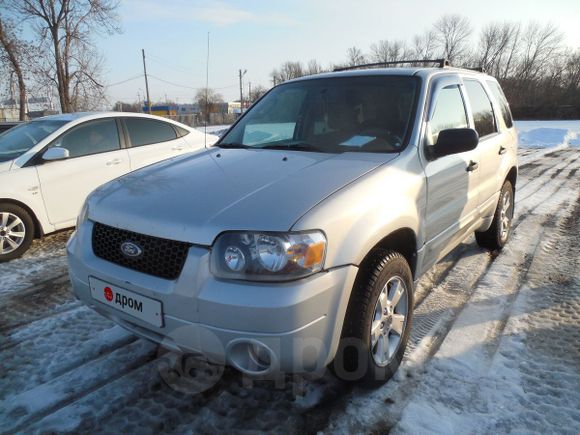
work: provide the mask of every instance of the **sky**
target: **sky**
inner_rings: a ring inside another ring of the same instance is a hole
[[[444,14],[459,14],[468,18],[473,26],[475,39],[480,28],[491,22],[512,21],[526,23],[532,21],[556,24],[565,35],[565,43],[574,49],[580,49],[580,0],[487,0],[483,1],[449,0],[425,1],[409,0],[149,0],[122,0],[119,11],[122,33],[114,35],[98,35],[95,40],[105,59],[104,75],[108,100],[133,102],[143,98],[145,90],[141,49],[145,49],[152,101],[172,100],[181,103],[192,103],[197,88],[205,87],[208,31],[210,40],[209,61],[209,86],[222,94],[226,101],[239,98],[238,69],[247,70],[244,79],[244,93],[248,84],[269,86],[271,71],[287,60],[306,62],[314,58],[323,66],[344,61],[348,47],[356,46],[366,52],[372,44],[384,39],[410,40],[412,36],[430,29],[434,21]]]

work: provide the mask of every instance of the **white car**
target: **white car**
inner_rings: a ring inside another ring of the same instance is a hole
[[[0,135],[0,263],[21,256],[30,246],[32,239],[62,229],[74,226],[77,215],[87,195],[97,187],[124,174],[154,163],[189,152],[204,148],[204,143],[211,144],[218,138],[209,135],[206,141],[203,133],[179,123],[162,118],[143,114],[110,112],[106,113],[78,113],[49,116],[17,126]]]

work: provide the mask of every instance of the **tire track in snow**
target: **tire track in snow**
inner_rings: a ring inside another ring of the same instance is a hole
[[[128,344],[121,349],[117,349],[106,355],[91,361],[31,389],[24,392],[6,397],[0,404],[0,419],[5,421],[8,416],[12,417],[12,425],[3,429],[13,433],[21,430],[25,427],[67,404],[72,402],[123,376],[151,360],[156,353],[156,346],[144,340],[137,340]],[[102,369],[107,366],[107,370]]]
[[[536,232],[528,232],[527,238],[538,241],[527,272],[517,289],[517,294],[507,294],[508,304],[500,280],[492,287],[477,292],[483,296],[465,311],[458,323],[461,328],[451,332],[431,364],[430,375],[420,386],[394,432],[404,433],[428,430],[447,433],[452,426],[461,432],[461,426],[477,433],[506,433],[526,431],[536,433],[562,432],[578,433],[580,429],[580,414],[576,405],[580,396],[580,349],[570,345],[580,339],[578,324],[580,320],[580,251],[577,240],[580,229],[580,197],[577,192],[580,185],[577,180],[568,191],[568,201],[559,201],[559,207]],[[554,202],[548,201],[532,219],[538,219],[548,210],[553,209]],[[433,409],[437,409],[444,425],[430,419]]]
[[[50,317],[75,308],[79,306],[80,302],[76,301],[70,288],[69,279],[67,274],[63,274],[49,280],[44,281],[26,289],[26,290],[6,294],[0,300],[0,305],[11,308],[5,311],[0,319],[0,334],[4,334],[8,331],[30,323],[43,318]]]
[[[578,159],[577,152],[570,157],[566,158],[564,161],[560,162],[541,174],[540,176],[534,177],[523,186],[518,187],[516,194],[517,194],[516,198],[521,202],[537,193],[545,186],[551,183],[556,177],[560,173],[565,169],[575,166]],[[550,179],[546,179],[545,175],[550,175]]]
[[[472,302],[468,297],[455,313],[434,326],[419,345],[407,355],[394,379],[382,387],[370,393],[358,388],[351,394],[356,398],[351,400],[343,411],[334,414],[328,427],[322,428],[331,432],[387,431],[396,423],[414,391],[421,382],[425,366],[444,341],[464,307]],[[530,238],[529,233],[536,235],[542,234],[544,224],[564,219],[561,205],[569,204],[571,195],[574,201],[575,189],[561,190],[569,179],[559,182],[544,174],[550,181],[545,185],[549,187],[529,198],[525,204],[520,204],[526,211],[526,215],[518,222],[525,225],[516,227],[506,250],[516,249],[520,251],[516,265],[508,253],[503,252],[479,278],[474,292],[484,288],[497,272],[500,276],[512,271],[510,291],[512,303],[531,265],[530,256],[534,255],[539,245],[538,237]],[[498,321],[498,328],[505,326],[505,319],[509,314],[508,310]],[[524,249],[517,243],[519,233],[526,244]],[[440,302],[433,302],[436,310]],[[422,305],[428,303],[428,298]],[[493,348],[487,351],[495,352]]]
[[[84,306],[83,306],[56,317],[41,320],[31,323],[28,328],[23,328],[6,337],[7,342],[0,352],[0,361],[3,375],[0,379],[0,398],[29,389],[58,377],[78,367],[137,340],[135,336]]]

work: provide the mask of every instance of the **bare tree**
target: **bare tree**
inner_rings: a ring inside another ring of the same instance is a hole
[[[316,59],[311,59],[307,64],[305,69],[304,71],[305,75],[311,75],[318,74],[326,71],[325,70],[321,65],[320,65]]]
[[[380,63],[381,62],[387,62],[405,60],[410,58],[410,50],[408,49],[405,41],[396,40],[394,41],[382,40],[377,43],[370,46],[370,59],[374,62]]]
[[[49,81],[57,86],[62,112],[69,112],[83,108],[87,104],[94,104],[94,99],[103,98],[99,75],[100,69],[100,57],[91,38],[96,31],[111,34],[120,31],[116,11],[118,7],[118,0],[4,0],[16,14],[32,23],[36,38],[43,44],[48,58],[43,71]]]
[[[521,58],[518,70],[516,73],[517,78],[521,80],[531,80],[539,77],[550,59],[557,54],[561,47],[563,36],[558,30],[556,26],[552,24],[541,25],[537,23],[531,23],[526,28],[523,37]]]
[[[19,118],[22,122],[26,120],[26,100],[27,90],[23,70],[24,57],[26,52],[26,44],[15,35],[14,27],[12,23],[5,19],[0,14],[0,61],[7,65],[8,71],[16,76],[19,90]]]
[[[365,57],[362,51],[358,48],[354,46],[347,49],[347,65],[350,66],[355,66],[360,65],[365,63]]]
[[[285,81],[304,76],[304,69],[301,62],[291,61],[286,61],[281,65],[279,69],[274,69],[271,74],[272,79],[274,85],[281,83]]]
[[[465,17],[458,15],[444,15],[434,23],[435,37],[441,50],[443,55],[453,64],[460,64],[463,59],[467,54],[469,46],[469,40],[472,30],[469,20]]]
[[[199,106],[202,111],[205,115],[206,120],[209,121],[209,114],[216,111],[216,107],[220,104],[224,102],[222,95],[218,93],[212,88],[201,88],[197,90],[194,100]]]
[[[564,68],[563,81],[564,88],[570,90],[575,90],[578,92],[580,89],[580,49],[568,55],[566,64]]]
[[[255,85],[252,89],[250,95],[250,102],[252,103],[256,101],[264,95],[268,90],[267,88],[261,85]]]
[[[434,53],[436,48],[436,39],[434,31],[426,31],[425,33],[418,35],[414,35],[412,42],[412,51],[414,59],[431,59],[436,57]]]

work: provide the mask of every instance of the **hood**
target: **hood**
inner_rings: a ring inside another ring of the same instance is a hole
[[[344,186],[380,165],[395,158],[398,154],[344,153],[340,155],[290,151],[211,148],[203,152],[162,162],[124,176],[96,190],[89,199],[89,219],[112,226],[149,235],[203,245],[211,245],[218,234],[228,230],[287,231],[302,216],[317,204]]]

